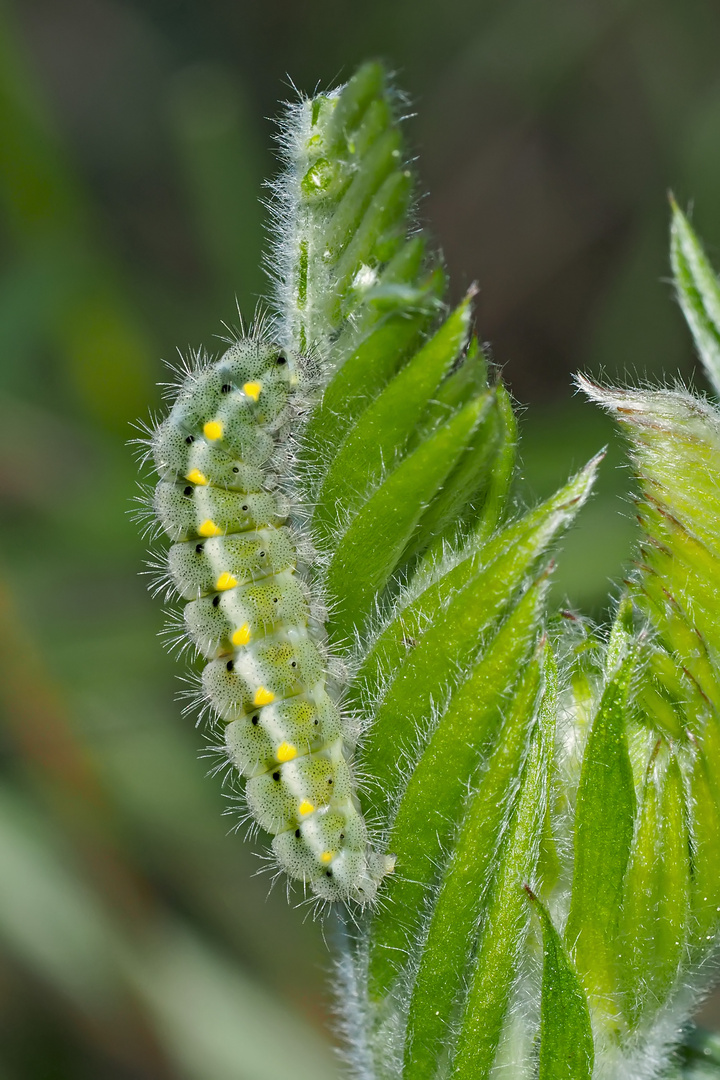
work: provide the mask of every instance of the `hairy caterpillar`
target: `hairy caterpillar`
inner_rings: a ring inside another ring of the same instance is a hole
[[[289,524],[291,505],[283,492],[291,421],[302,393],[309,385],[308,364],[257,336],[238,339],[217,362],[202,364],[185,375],[169,414],[146,439],[159,477],[151,503],[159,525],[172,541],[164,568],[173,587],[184,601],[185,632],[206,662],[202,675],[203,698],[223,727],[227,755],[246,779],[246,800],[251,815],[273,836],[272,850],[289,877],[303,881],[322,899],[371,902],[384,875],[392,870],[393,860],[369,848],[366,825],[357,803],[345,727],[323,655],[323,622],[312,611],[312,597],[299,552],[305,537]]]

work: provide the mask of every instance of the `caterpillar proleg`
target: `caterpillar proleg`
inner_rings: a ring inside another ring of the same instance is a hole
[[[302,361],[259,336],[237,339],[218,361],[203,363],[185,376],[167,417],[148,440],[159,479],[152,498],[155,515],[171,542],[166,559],[167,575],[184,602],[185,632],[206,663],[202,675],[203,697],[223,731],[228,756],[246,780],[246,801],[254,819],[273,836],[272,850],[289,877],[303,881],[322,899],[371,903],[383,876],[392,870],[393,860],[371,850],[355,790],[347,728],[328,678],[321,622],[313,618],[311,590],[298,555],[299,541],[289,522],[289,503],[283,492],[282,462],[297,401],[309,377]]]

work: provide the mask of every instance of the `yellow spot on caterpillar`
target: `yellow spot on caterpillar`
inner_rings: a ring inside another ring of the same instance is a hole
[[[332,859],[335,853],[332,851],[324,851],[320,856],[320,861],[324,864],[328,864]]]
[[[263,706],[272,703],[275,699],[274,693],[260,686],[254,696],[253,703],[257,706]]]
[[[185,478],[189,481],[197,485],[203,486],[207,484],[207,479],[205,475],[196,468],[188,473]]]
[[[230,572],[222,572],[218,578],[215,586],[217,591],[222,591],[234,588],[237,584],[237,580]]]
[[[240,646],[246,645],[249,643],[251,636],[249,626],[246,622],[232,634],[231,640],[233,645]]]
[[[215,522],[210,519],[206,519],[198,528],[198,535],[205,537],[213,537],[222,534],[222,530]]]
[[[211,441],[215,441],[221,438],[223,433],[224,427],[222,421],[207,421],[203,427],[203,432],[206,438]]]
[[[298,808],[298,813],[302,816],[306,816],[311,813],[316,809],[313,804],[307,800],[303,800],[300,804]]]
[[[276,757],[279,762],[287,762],[295,758],[298,752],[296,747],[287,742],[283,742],[279,746],[276,753]]]
[[[254,401],[257,402],[262,388],[261,382],[253,381],[244,383],[243,388],[244,393]]]

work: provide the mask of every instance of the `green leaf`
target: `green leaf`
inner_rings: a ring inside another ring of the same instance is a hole
[[[383,182],[373,197],[355,233],[338,258],[335,268],[334,286],[326,300],[326,309],[329,304],[328,317],[331,327],[337,326],[343,318],[348,319],[355,304],[355,297],[347,295],[356,276],[365,266],[387,261],[398,249],[402,240],[412,192],[412,180],[408,171],[392,172]]]
[[[542,925],[543,941],[543,966],[541,1000],[541,1017],[538,1080],[591,1080],[594,1062],[594,1044],[587,999],[572,963],[545,907],[528,888],[528,894],[534,903]]]
[[[632,442],[634,460],[644,492],[650,501],[682,525],[716,557],[720,554],[720,537],[716,524],[720,510],[720,490],[716,479],[720,471],[720,414],[710,403],[678,391],[638,391],[605,389],[581,377],[579,384],[590,397],[614,415]]]
[[[717,577],[720,564],[705,544],[701,543],[687,528],[660,506],[649,504],[637,516],[647,535],[647,543],[642,549],[643,567],[658,574],[663,580],[664,585],[684,609],[692,609],[695,623],[709,642],[720,642],[720,620],[717,603]]]
[[[419,310],[436,313],[442,311],[441,300],[446,284],[446,278],[440,265],[431,270],[425,269],[425,239],[420,235],[416,235],[404,241],[385,266],[379,268],[361,289],[362,304],[353,314],[352,321],[343,327],[333,345],[332,355],[328,360],[329,373],[339,370],[358,344],[385,315],[392,313],[410,315]]]
[[[369,804],[378,810],[391,800],[397,785],[397,762],[408,745],[418,740],[418,721],[428,720],[460,673],[464,674],[474,665],[479,649],[483,655],[483,637],[507,607],[512,597],[507,579],[494,572],[492,576],[482,574],[454,596],[413,648],[400,668],[386,696],[377,710],[373,727],[361,750],[362,766],[377,779],[378,802],[370,796]],[[506,633],[511,634],[515,619],[523,629],[517,641],[521,640],[526,627],[525,616],[532,608],[532,596],[526,596],[519,614],[509,613]]]
[[[464,454],[447,480],[442,490],[423,516],[409,546],[404,555],[404,561],[409,562],[430,548],[440,558],[447,543],[455,544],[482,510],[495,461],[500,451],[496,396],[492,391],[486,390],[482,396],[484,407],[475,433]]]
[[[433,336],[401,370],[367,408],[347,436],[343,444],[337,449],[318,496],[318,504],[313,520],[314,527],[326,541],[332,534],[340,506],[344,514],[351,514],[364,502],[366,489],[382,475],[383,471],[400,460],[430,398],[455,360],[467,337],[471,309],[469,295]]]
[[[387,882],[384,907],[375,914],[369,970],[371,992],[377,999],[386,996],[417,934],[428,887],[437,878],[437,865],[442,856],[444,845],[462,815],[467,786],[495,738],[501,722],[503,705],[512,690],[536,636],[541,607],[547,588],[547,575],[543,575],[524,595],[498,631],[467,678],[452,694],[447,708],[428,741],[427,746],[409,778],[390,832],[387,848],[397,857],[396,872]],[[387,770],[378,768],[372,774],[377,786],[368,796],[369,812],[385,813],[388,794],[402,779],[400,755]],[[419,742],[421,734],[416,730],[415,739]]]
[[[591,730],[584,756],[577,799],[575,834],[575,855],[571,904],[565,936],[588,995],[599,1011],[612,1015],[616,1010],[614,999],[617,986],[618,920],[624,877],[632,842],[635,807],[635,792],[625,730],[627,696],[636,658],[631,654],[607,683]]]
[[[467,554],[437,580],[429,579],[427,588],[399,611],[375,641],[359,671],[349,702],[357,705],[364,699],[376,705],[373,727],[360,748],[361,769],[368,774],[382,778],[381,785],[393,777],[404,747],[411,743],[418,717],[426,715],[441,686],[447,685],[448,675],[466,655],[469,663],[481,637],[508,606],[514,594],[552,542],[568,526],[590,493],[600,458],[595,458],[551,499],[508,527],[483,548],[470,543]],[[377,693],[386,672],[396,676],[378,707]]]
[[[716,585],[720,580],[720,483],[720,413],[710,404],[682,392],[607,390],[581,379],[581,384],[591,397],[616,416],[630,438],[645,503],[640,518],[649,535],[638,581],[638,602],[654,624],[669,655],[674,656],[705,697],[720,709],[720,675],[714,658],[719,648]]]
[[[329,594],[339,604],[330,624],[330,633],[336,640],[347,641],[366,624],[378,594],[382,591],[396,567],[404,549],[422,514],[423,506],[430,502],[459,458],[473,434],[481,411],[481,404],[472,402],[401,462],[364,506],[340,540],[329,568],[327,581]]]
[[[671,238],[671,259],[678,299],[693,336],[708,378],[716,393],[720,393],[720,285],[697,237],[687,219],[673,199],[671,199],[672,215]]]
[[[546,687],[538,724],[533,738],[520,793],[497,864],[497,871],[482,925],[452,1072],[453,1080],[484,1080],[490,1074],[529,922],[529,910],[522,884],[532,882],[539,854],[546,805],[548,773],[553,747],[557,706],[555,666],[549,662],[546,666]]]
[[[517,422],[507,390],[500,383],[496,389],[496,397],[502,429],[499,438],[499,451],[493,465],[489,484],[477,530],[478,539],[484,540],[489,538],[506,513],[517,456]],[[602,454],[593,460],[597,466],[603,455]]]
[[[335,257],[346,248],[355,235],[374,196],[386,179],[395,169],[401,146],[401,139],[398,129],[385,130],[375,141],[364,155],[362,168],[356,171],[324,235],[326,250]]]
[[[432,315],[432,311],[418,304],[417,311],[390,313],[376,324],[339,369],[326,388],[322,400],[313,413],[303,434],[303,447],[313,461],[322,463],[340,443],[353,423],[387,382],[397,368],[416,347]]]
[[[411,191],[411,175],[405,164],[401,139],[383,69],[379,64],[365,65],[338,94],[321,95],[301,103],[291,113],[293,136],[285,145],[287,173],[277,188],[276,213],[283,226],[276,243],[278,270],[277,299],[284,318],[286,345],[298,354],[310,352],[329,363],[338,332],[363,324],[361,313],[384,265],[402,250],[407,231],[406,218]]]
[[[329,126],[328,139],[329,147],[336,151],[350,139],[371,103],[383,93],[385,88],[385,73],[381,64],[373,60],[362,65],[343,88]]]
[[[654,628],[658,641],[649,653],[649,671],[638,693],[643,722],[677,739],[677,755],[664,780],[647,779],[626,890],[625,904],[628,999],[631,1019],[636,1021],[666,997],[685,958],[683,943],[689,937],[695,957],[708,948],[720,925],[720,897],[716,883],[720,838],[718,767],[720,763],[717,710],[720,705],[718,590],[720,583],[720,533],[718,529],[720,462],[720,415],[712,405],[681,392],[604,390],[585,384],[592,396],[617,417],[630,438],[643,496],[639,518],[646,535],[636,588],[637,601]],[[673,255],[680,299],[705,361],[713,376],[713,290],[717,287],[688,224],[677,211],[673,227]],[[691,844],[690,879],[686,851],[688,830]],[[690,797],[686,805],[683,785],[690,784]],[[689,765],[682,764],[688,751],[693,758]]]
[[[645,1015],[663,1004],[674,983],[684,950],[690,898],[689,839],[687,831],[683,781],[677,759],[665,749],[659,748],[652,758],[644,785],[633,844],[625,878],[620,931],[624,956],[627,1017],[635,1024]]]
[[[720,876],[717,871],[720,864],[720,807],[717,788],[710,776],[706,757],[701,744],[696,751],[690,782],[692,858],[691,901],[692,915],[691,934],[694,945],[703,950],[714,941],[720,921]]]
[[[409,1008],[405,1049],[404,1080],[424,1080],[435,1075],[437,1062],[447,1042],[447,1017],[451,1015],[464,987],[466,971],[503,831],[518,795],[520,775],[536,713],[534,705],[540,682],[540,654],[535,654],[508,708],[505,720],[477,783],[477,789],[470,797],[450,862],[445,872],[423,946]]]
[[[417,443],[423,440],[438,423],[447,419],[450,414],[476,397],[488,388],[487,371],[487,362],[476,339],[473,335],[468,345],[463,360],[443,382],[428,402],[425,413],[417,429]]]
[[[616,615],[612,625],[605,656],[605,668],[608,673],[614,673],[633,647],[635,638],[633,605],[632,600],[628,595],[624,595],[619,603]]]

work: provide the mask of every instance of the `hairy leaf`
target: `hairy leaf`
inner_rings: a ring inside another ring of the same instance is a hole
[[[707,375],[716,393],[720,393],[720,285],[696,235],[675,200],[671,199],[672,214],[671,243],[671,259],[678,298],[692,333]]]
[[[522,884],[533,881],[538,857],[547,796],[547,779],[554,738],[557,705],[555,677],[552,664],[546,666],[547,687],[524,774],[522,788],[502,850],[497,861],[497,871],[481,928],[477,954],[473,967],[452,1074],[454,1080],[484,1080],[490,1074],[529,922],[529,910]]]
[[[491,754],[485,763],[474,793],[470,796],[451,860],[444,874],[425,939],[408,1012],[404,1075],[409,1080],[433,1076],[447,1039],[447,1018],[461,999],[469,960],[501,841],[518,794],[521,769],[535,718],[535,700],[540,682],[540,655],[536,653],[513,699]]]
[[[496,634],[465,682],[458,686],[408,781],[391,828],[388,847],[397,857],[396,873],[388,884],[385,907],[375,915],[370,961],[370,988],[378,998],[388,993],[418,930],[426,889],[437,877],[437,862],[442,856],[444,844],[461,816],[468,785],[499,728],[503,705],[532,646],[548,581],[545,574],[528,590]],[[401,776],[398,760],[391,774],[379,773],[383,801],[387,796],[387,785],[397,788]]]
[[[587,999],[573,965],[545,907],[528,888],[529,894],[536,907],[542,925],[543,941],[543,967],[541,1001],[541,1017],[538,1080],[591,1080],[594,1061],[594,1045]]]
[[[393,672],[395,676],[375,716],[373,726],[360,751],[363,769],[374,776],[392,776],[397,758],[412,739],[414,717],[425,714],[439,687],[445,684],[454,664],[462,661],[462,649],[478,641],[511,601],[517,589],[560,533],[566,528],[589,495],[597,471],[598,459],[592,461],[555,496],[497,535],[484,549],[471,543],[462,557],[436,580],[433,574],[416,599],[400,609],[371,647],[358,674],[353,700],[360,701],[362,690],[371,702],[380,686],[385,672]]]
[[[402,461],[364,505],[338,543],[328,571],[328,591],[338,607],[330,624],[330,631],[337,641],[349,640],[356,631],[363,628],[372,612],[377,594],[381,592],[395,570],[404,549],[421,516],[423,506],[431,501],[456,463],[472,436],[481,413],[482,403],[471,402],[416,450]]]
[[[337,528],[336,519],[339,511],[350,515],[364,502],[367,488],[400,460],[430,398],[455,360],[467,337],[470,314],[469,296],[449,317],[435,334],[401,370],[367,408],[349,432],[342,446],[337,449],[318,496],[318,504],[313,523],[320,536],[327,540]]]
[[[565,936],[587,993],[602,1011],[612,1015],[616,1009],[614,999],[617,987],[618,920],[623,884],[633,833],[635,794],[625,729],[625,709],[635,658],[631,652],[607,682],[584,755],[577,801],[575,832],[575,856],[571,904]]]
[[[649,1006],[651,1010],[663,1003],[674,982],[684,949],[690,894],[689,840],[687,832],[683,782],[677,759],[660,747],[652,758],[644,785],[633,845],[625,878],[620,931],[625,959],[626,1008],[631,1020],[636,1023]]]

